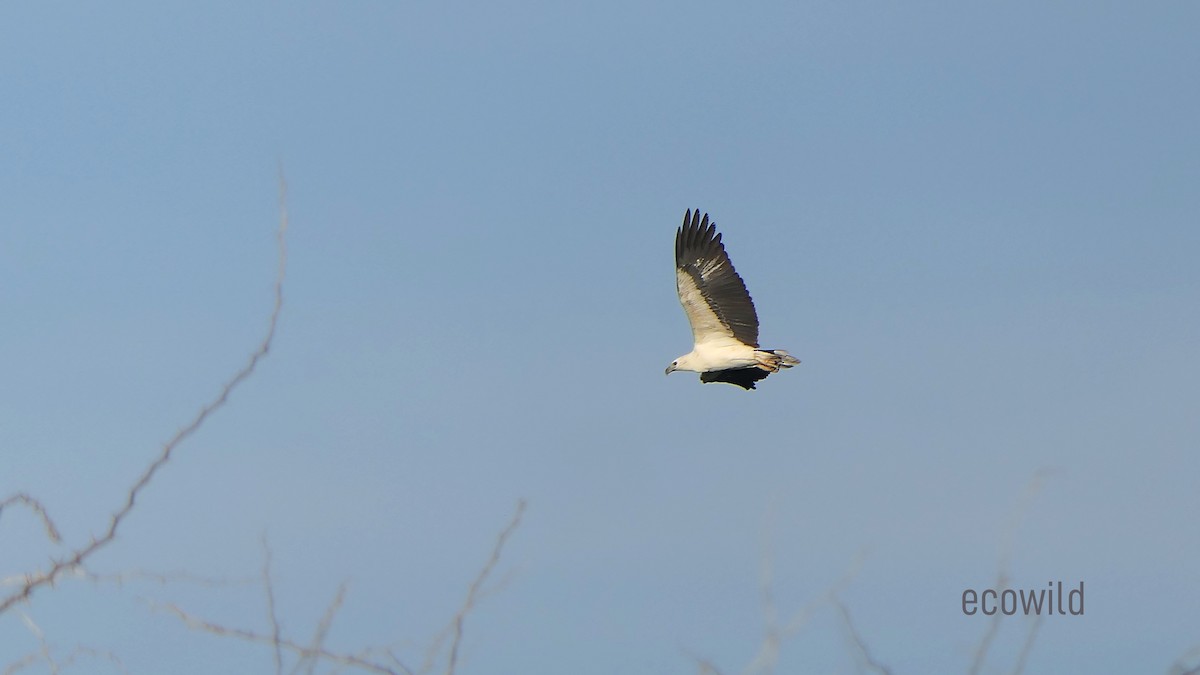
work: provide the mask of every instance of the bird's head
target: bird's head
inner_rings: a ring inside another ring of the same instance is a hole
[[[690,364],[690,354],[676,358],[666,369],[664,374],[668,374],[680,370],[688,371],[695,370]]]

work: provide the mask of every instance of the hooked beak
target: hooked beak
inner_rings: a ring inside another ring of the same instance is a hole
[[[676,368],[674,364],[668,366],[665,370],[665,375],[668,375],[676,370]]]

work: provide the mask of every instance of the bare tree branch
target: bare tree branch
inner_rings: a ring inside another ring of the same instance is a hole
[[[21,588],[0,601],[0,615],[19,602],[25,601],[40,587],[52,584],[65,571],[77,568],[96,552],[113,541],[123,521],[132,511],[141,492],[153,479],[159,470],[169,462],[176,448],[202,426],[211,414],[223,407],[233,391],[253,373],[259,361],[267,355],[273,340],[283,303],[283,282],[285,277],[287,260],[286,237],[288,222],[286,206],[286,183],[281,172],[279,180],[280,220],[277,232],[278,252],[278,263],[274,289],[275,300],[268,322],[266,334],[245,365],[222,387],[217,396],[202,408],[190,423],[181,428],[163,447],[157,458],[148,465],[127,492],[124,504],[111,515],[108,527],[99,537],[93,536],[89,543],[77,549],[66,558],[54,561],[49,569],[29,575]]]
[[[1169,675],[1200,675],[1200,663],[1188,664],[1194,659],[1200,656],[1200,644],[1188,650],[1177,659],[1171,667],[1169,671]]]
[[[861,662],[867,667],[883,675],[892,675],[891,669],[875,660],[854,624],[849,611],[845,604],[839,599],[834,597],[831,602],[839,610],[848,633],[858,651]]]
[[[14,504],[21,504],[33,511],[41,519],[48,538],[54,543],[61,543],[61,537],[53,521],[44,507],[40,502],[31,496],[25,493],[18,493],[7,498],[0,502],[0,515],[5,508]]]
[[[290,672],[313,672],[321,663],[332,665],[335,673],[347,668],[377,673],[413,675],[417,673],[406,665],[388,648],[370,648],[355,654],[337,653],[325,647],[325,641],[333,621],[345,599],[346,585],[342,584],[322,617],[310,642],[305,645],[284,636],[276,615],[273,585],[270,572],[271,554],[264,536],[263,544],[265,553],[262,580],[266,588],[270,630],[269,634],[222,625],[193,616],[174,604],[151,604],[152,609],[169,612],[181,620],[190,629],[223,637],[272,646],[275,652],[275,668],[277,674],[283,671],[284,651],[299,658]],[[429,651],[428,660],[419,672],[430,672],[446,640],[451,638],[445,674],[452,675],[457,665],[465,619],[485,594],[484,585],[496,568],[506,543],[520,524],[526,504],[520,499],[515,512],[507,526],[498,535],[490,556],[470,586],[466,598],[450,623],[435,640]],[[386,656],[390,664],[378,659],[379,655]]]
[[[1044,481],[1052,472],[1044,468],[1037,470],[1022,493],[1012,513],[1002,539],[997,577],[996,590],[998,594],[1008,589],[1010,562],[1015,543],[1016,533],[1025,514],[1033,500],[1040,491]],[[969,671],[969,675],[979,675],[991,645],[1000,629],[1002,615],[997,611],[974,652],[974,658]],[[1027,637],[1027,644],[1031,648],[1033,636]],[[1034,624],[1035,631],[1041,622]],[[1022,669],[1023,667],[1024,650],[1022,656]]]
[[[83,657],[89,657],[95,660],[109,661],[119,673],[128,673],[120,659],[111,652],[93,649],[89,647],[79,646],[75,648],[63,658],[55,658],[52,647],[47,640],[44,632],[28,614],[21,612],[22,621],[38,641],[39,649],[16,661],[10,663],[4,670],[4,675],[10,675],[44,661],[52,675],[58,675],[62,670],[72,666]]]
[[[317,628],[309,647],[309,652],[314,654],[322,650],[323,645],[334,618],[344,601],[346,590],[346,584],[344,581],[339,587],[335,596],[326,610],[318,624]],[[312,675],[317,664],[317,659],[302,658],[293,669],[293,673],[298,673],[301,666],[308,660],[307,675]]]
[[[1034,617],[1028,630],[1026,638],[1013,669],[1012,675],[1022,675],[1026,665],[1041,624],[1043,616],[1039,614]]]
[[[723,675],[719,669],[710,661],[706,659],[696,658],[697,663],[699,670],[699,675]]]
[[[446,639],[452,635],[445,675],[453,675],[457,664],[458,653],[463,635],[463,625],[467,615],[480,598],[483,584],[498,562],[502,551],[508,539],[520,524],[527,503],[522,498],[517,503],[516,509],[509,523],[498,536],[489,559],[479,573],[469,589],[466,599],[450,623],[434,640],[427,650],[426,659],[418,672],[423,673],[432,672],[436,660]]]
[[[773,560],[768,546],[764,542],[764,551],[760,579],[760,591],[762,599],[765,626],[763,639],[754,658],[741,672],[745,675],[752,675],[756,673],[772,673],[778,662],[779,653],[784,641],[798,633],[807,623],[819,605],[823,602],[834,598],[857,574],[862,562],[863,553],[856,555],[847,571],[824,593],[806,603],[797,610],[787,624],[780,626],[778,622],[778,613],[773,602]]]
[[[128,675],[129,671],[125,667],[121,660],[114,654],[110,652],[86,647],[76,647],[63,658],[55,660],[47,660],[42,651],[34,652],[7,666],[3,672],[4,675],[12,675],[43,661],[47,662],[51,669],[51,673],[56,674],[74,665],[85,657],[95,660],[109,662],[117,672]]]
[[[298,656],[303,660],[315,659],[385,675],[398,675],[402,672],[408,675],[413,675],[411,671],[405,668],[395,669],[356,655],[337,654],[322,647],[314,648],[300,644],[286,637],[262,634],[251,630],[231,628],[195,617],[172,603],[163,605],[152,605],[152,609],[165,611],[174,615],[191,629],[223,637],[228,637],[254,643],[276,646]]]
[[[207,577],[182,571],[161,573],[139,570],[130,570],[121,572],[104,574],[92,572],[83,566],[78,566],[59,575],[59,580],[66,578],[75,578],[97,584],[112,584],[119,587],[136,582],[148,582],[162,585],[182,583],[208,587],[218,587],[241,586],[253,584],[258,580],[251,578],[229,578]]]
[[[522,499],[518,501],[515,513],[508,525],[498,536],[489,559],[470,587],[466,599],[453,620],[453,626],[454,634],[449,653],[445,675],[454,675],[458,654],[463,634],[463,626],[467,615],[474,607],[480,594],[482,586],[498,562],[505,544],[514,531],[518,528],[527,503]]]
[[[271,573],[271,565],[272,555],[265,532],[262,537],[262,545],[264,553],[264,562],[262,572],[262,576],[266,597],[268,614],[274,650],[274,662],[276,675],[282,675],[283,668],[282,653],[280,642],[281,629],[277,617]]]
[[[32,652],[21,658],[10,663],[5,669],[3,675],[12,675],[21,671],[37,663],[42,660],[42,651],[38,651]]]

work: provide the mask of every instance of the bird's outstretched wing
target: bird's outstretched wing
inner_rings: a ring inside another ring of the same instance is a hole
[[[751,347],[758,347],[758,320],[752,300],[742,280],[736,272],[721,242],[721,236],[706,214],[701,218],[700,213],[689,210],[677,232],[675,246],[678,296],[691,325],[695,345],[730,337]]]

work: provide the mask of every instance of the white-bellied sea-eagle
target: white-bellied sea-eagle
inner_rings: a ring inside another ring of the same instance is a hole
[[[703,383],[720,382],[732,384],[748,390],[756,388],[756,382],[781,369],[797,365],[801,362],[783,350],[760,349],[758,341],[758,320],[754,305],[744,283],[735,270],[721,242],[721,235],[707,216],[689,210],[676,234],[675,247],[676,275],[678,296],[691,326],[694,340],[694,350],[674,360],[666,370],[667,374],[678,370],[698,372]]]

